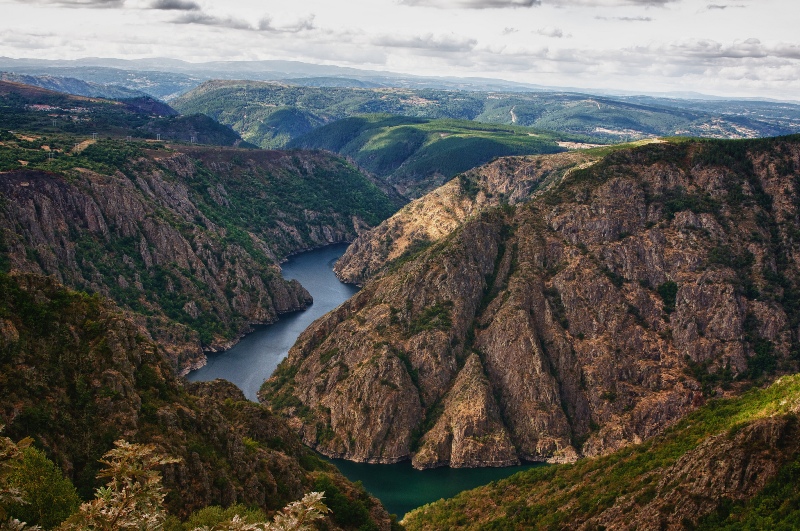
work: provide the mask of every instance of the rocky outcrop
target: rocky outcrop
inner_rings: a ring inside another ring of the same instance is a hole
[[[299,283],[282,280],[277,262],[290,253],[326,244],[352,240],[369,225],[363,216],[380,216],[355,201],[343,206],[305,197],[281,198],[294,193],[292,179],[305,179],[313,193],[325,194],[326,186],[341,187],[346,181],[380,207],[391,208],[385,195],[341,160],[322,154],[300,154],[187,147],[183,151],[153,150],[123,164],[120,170],[108,174],[79,168],[60,174],[36,170],[17,170],[4,173],[0,182],[0,231],[6,263],[12,271],[47,274],[72,287],[106,295],[140,314],[138,318],[167,351],[179,373],[204,363],[201,347],[212,351],[230,347],[253,323],[272,323],[280,313],[304,309],[312,299]]]
[[[734,393],[744,384],[796,366],[798,307],[798,249],[793,236],[799,215],[800,140],[792,137],[743,143],[707,142],[652,145],[613,153],[592,166],[574,171],[524,205],[484,210],[408,261],[401,261],[371,281],[348,302],[307,329],[263,391],[263,399],[290,418],[305,442],[326,454],[362,461],[413,460],[415,466],[484,466],[521,459],[554,462],[606,454],[659,433],[712,396]]]
[[[205,506],[241,503],[272,512],[312,491],[321,478],[340,490],[342,503],[361,504],[370,516],[364,516],[364,523],[389,531],[390,518],[379,502],[354,485],[304,447],[285,421],[258,404],[247,401],[236,386],[222,381],[199,383],[183,387],[157,345],[144,337],[142,330],[126,313],[100,297],[65,290],[52,279],[36,275],[0,275],[0,381],[0,423],[14,440],[29,436],[55,461],[86,498],[103,482],[95,476],[101,464],[97,461],[119,439],[155,445],[160,452],[181,460],[165,467],[163,474],[169,512],[182,517]],[[339,530],[336,516],[327,518],[327,526]]]
[[[444,399],[443,412],[434,425],[422,438],[419,451],[414,455],[413,463],[416,468],[446,465],[454,467],[472,466],[475,462],[480,462],[485,466],[507,466],[520,464],[508,432],[504,425],[488,379],[484,373],[479,357],[473,353],[457,376],[450,391]]]

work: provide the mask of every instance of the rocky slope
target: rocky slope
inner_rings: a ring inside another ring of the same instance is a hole
[[[618,451],[604,458],[584,460],[573,465],[558,465],[525,472],[492,485],[465,492],[452,499],[433,503],[408,514],[403,522],[408,530],[469,529],[618,529],[622,530],[705,529],[796,529],[800,521],[800,417],[800,377],[795,375],[782,378],[769,388],[751,392],[736,400],[715,400],[649,443]]]
[[[544,156],[506,157],[469,171],[407,205],[375,228],[358,236],[335,265],[334,270],[342,281],[362,285],[370,278],[399,260],[404,259],[447,236],[470,217],[487,208],[504,204],[514,205],[527,200],[538,190],[545,189],[561,179],[564,174],[574,169],[588,166],[601,158],[597,153],[584,151]]]
[[[359,527],[389,530],[390,519],[380,504],[306,449],[282,420],[261,406],[248,401],[232,384],[220,381],[182,387],[159,346],[146,338],[146,333],[129,315],[100,297],[65,290],[52,279],[30,274],[9,276],[0,273],[0,412],[0,423],[7,425],[4,434],[17,440],[29,435],[60,467],[84,497],[90,497],[100,481],[95,477],[100,465],[97,461],[117,439],[155,444],[160,452],[181,459],[178,463],[164,467],[164,483],[168,491],[166,502],[171,513],[184,517],[203,506],[241,503],[273,512],[323,483],[341,509],[326,521],[332,529]]]
[[[760,140],[661,143],[612,153],[592,166],[574,171],[526,204],[484,210],[433,245],[366,283],[361,292],[307,329],[262,392],[273,409],[287,415],[304,441],[325,454],[359,461],[392,462],[410,458],[416,467],[493,465],[532,460],[563,462],[607,453],[654,436],[715,394],[735,393],[742,385],[797,366],[797,326],[800,322],[796,231],[800,201],[800,137]]]
[[[169,354],[179,372],[204,361],[200,348],[215,349],[230,346],[252,323],[273,322],[279,313],[302,309],[312,300],[299,283],[282,280],[278,262],[290,253],[330,243],[353,240],[358,233],[389,215],[395,207],[386,195],[343,160],[321,153],[288,153],[194,147],[171,148],[106,141],[90,144],[79,151],[65,152],[53,163],[35,163],[39,141],[30,148],[20,139],[0,147],[0,151],[34,160],[25,167],[0,174],[0,233],[3,244],[0,252],[7,270],[52,275],[69,286],[104,294],[140,314],[140,319]],[[58,149],[54,139],[47,148]]]

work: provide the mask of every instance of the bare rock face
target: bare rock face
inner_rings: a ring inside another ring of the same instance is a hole
[[[483,209],[413,257],[393,263],[339,309],[316,322],[299,339],[286,361],[262,390],[262,398],[291,419],[305,443],[328,455],[363,461],[413,460],[414,466],[488,466],[526,460],[561,462],[607,453],[656,435],[713,395],[733,394],[744,383],[795,368],[800,316],[798,249],[794,236],[799,217],[800,142],[794,137],[739,144],[708,142],[652,145],[613,153],[593,165],[571,171],[522,205]],[[379,271],[371,251],[349,264],[365,264],[359,271]]]
[[[274,322],[279,314],[306,308],[312,298],[298,282],[281,279],[278,261],[291,253],[327,244],[353,240],[368,224],[345,208],[299,208],[291,203],[269,206],[274,190],[284,192],[299,175],[349,178],[351,170],[344,162],[324,154],[292,155],[270,152],[185,148],[186,153],[157,151],[129,163],[125,170],[109,175],[78,169],[62,174],[25,170],[6,172],[0,180],[0,236],[4,245],[2,251],[11,271],[47,274],[74,288],[100,293],[139,313],[138,321],[165,349],[180,374],[205,363],[202,349],[214,351],[231,347],[252,324]],[[252,209],[276,223],[248,222],[241,209]]]
[[[409,256],[438,241],[450,234],[467,219],[484,209],[502,204],[515,204],[527,200],[539,189],[547,187],[575,168],[589,165],[600,157],[575,152],[544,156],[508,157],[469,171],[409,204],[374,229],[358,236],[335,265],[333,270],[342,281],[362,285],[370,278],[383,270],[391,263]]]
[[[457,468],[474,466],[475,462],[486,466],[507,466],[519,464],[514,447],[500,416],[500,410],[493,396],[489,381],[483,371],[480,360],[473,352],[454,381],[452,391],[446,396],[443,406],[444,411],[438,419],[434,427],[427,431],[421,442],[419,451],[415,454],[412,462],[415,468],[423,469],[444,464]]]

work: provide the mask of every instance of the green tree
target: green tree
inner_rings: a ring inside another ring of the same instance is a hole
[[[19,531],[28,528],[26,524],[11,516],[6,507],[25,503],[22,494],[18,488],[10,484],[9,478],[17,461],[21,459],[23,451],[31,445],[33,439],[27,438],[17,443],[6,437],[0,437],[0,530]],[[0,432],[5,427],[0,424]]]
[[[106,453],[100,462],[107,466],[97,476],[109,478],[107,485],[98,489],[94,500],[81,505],[80,510],[60,527],[60,531],[113,531],[118,530],[159,531],[164,528],[166,514],[163,504],[165,494],[157,468],[179,460],[158,454],[154,445],[131,444],[123,440],[115,441],[115,448]],[[312,529],[311,523],[330,511],[322,502],[324,494],[319,492],[310,492],[300,500],[289,505],[276,515],[272,521],[251,523],[249,518],[236,514],[224,521],[195,528],[194,531],[307,531]]]
[[[248,523],[246,518],[236,515],[231,519],[217,524],[212,527],[205,526],[196,528],[192,531],[309,531],[313,529],[312,522],[322,518],[329,510],[322,501],[325,493],[319,492],[310,492],[301,499],[290,504],[277,514],[271,522]]]
[[[63,477],[61,470],[41,451],[31,447],[22,450],[20,458],[15,460],[11,466],[7,483],[19,491],[25,503],[16,503],[9,506],[8,512],[15,517],[30,524],[39,525],[46,529],[56,527],[78,509],[80,501],[75,488],[69,480]]]

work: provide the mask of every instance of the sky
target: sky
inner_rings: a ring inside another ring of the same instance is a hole
[[[282,59],[421,75],[495,78],[541,85],[648,92],[693,91],[723,96],[800,100],[800,2],[794,0],[278,0],[0,0],[0,55],[17,58],[74,59],[85,57],[143,58],[164,57],[193,61]]]

